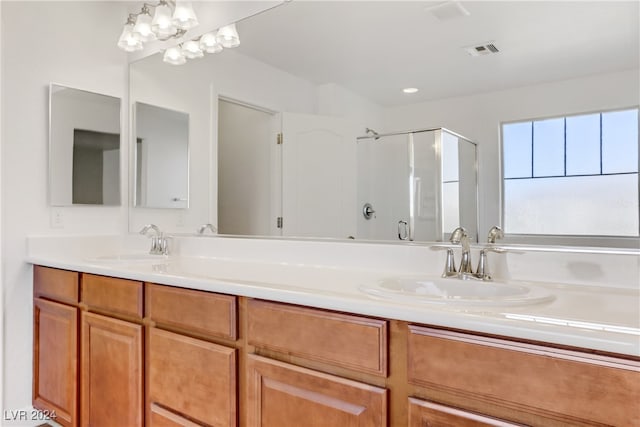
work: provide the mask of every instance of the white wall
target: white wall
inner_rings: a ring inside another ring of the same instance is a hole
[[[125,5],[115,2],[21,2],[1,1],[0,5],[2,48],[2,132],[1,136],[2,184],[2,283],[4,318],[3,333],[3,410],[20,409],[31,405],[32,348],[32,268],[24,262],[27,234],[121,233],[126,231],[127,218],[126,197],[127,193],[126,178],[121,181],[122,207],[82,207],[54,208],[63,218],[63,229],[53,229],[50,225],[51,208],[47,204],[47,145],[48,87],[51,82],[123,98],[127,85],[127,57],[115,45],[126,12]],[[125,171],[128,160],[125,148],[121,157],[121,170]],[[126,103],[121,116],[126,117]],[[120,143],[126,147],[126,137]],[[127,135],[124,125],[122,135]]]
[[[4,181],[2,177],[3,173],[3,164],[4,160],[3,151],[4,131],[3,122],[4,100],[3,77],[4,61],[2,53],[4,51],[3,22],[2,6],[0,5],[0,242],[4,242],[4,237],[3,233],[4,229],[3,198],[3,187]],[[0,244],[0,308],[2,311],[2,316],[0,316],[0,341],[5,349],[4,334],[4,249],[2,244]],[[0,411],[6,407],[4,404],[4,350],[0,352]]]
[[[477,142],[479,154],[479,180],[480,194],[479,198],[480,222],[479,236],[482,241],[491,226],[498,224],[500,217],[499,135],[501,122],[553,116],[557,116],[634,106],[640,104],[640,74],[638,69],[592,76],[463,97],[451,98],[386,109],[385,114],[385,129],[394,130],[440,126],[448,128]]]
[[[365,135],[366,128],[370,128],[382,134],[387,131],[383,129],[384,121],[384,110],[381,106],[366,98],[348,90],[334,83],[330,83],[317,86],[317,114],[346,118],[354,122],[360,131],[359,136]]]

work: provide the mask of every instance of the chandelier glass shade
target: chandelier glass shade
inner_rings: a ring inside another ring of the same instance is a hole
[[[157,4],[144,3],[139,13],[129,14],[117,44],[123,51],[130,52],[142,50],[145,43],[157,40],[166,41],[183,37],[187,31],[197,26],[199,23],[190,1],[176,0],[159,0]],[[203,58],[204,53],[219,53],[225,48],[234,48],[240,45],[240,41],[236,26],[232,23],[215,31],[209,32],[198,37],[167,48],[164,53],[163,61],[173,65],[182,65],[189,59]]]

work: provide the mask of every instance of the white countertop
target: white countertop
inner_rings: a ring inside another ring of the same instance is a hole
[[[187,288],[244,296],[393,319],[576,347],[640,357],[640,292],[638,287],[628,286],[615,287],[610,284],[569,284],[559,280],[555,282],[536,282],[535,285],[545,289],[556,297],[552,301],[533,305],[509,306],[484,306],[399,302],[372,298],[360,291],[359,286],[378,282],[383,279],[401,276],[407,272],[400,273],[381,260],[379,268],[370,268],[360,262],[337,262],[332,265],[303,262],[295,257],[280,256],[287,261],[273,259],[257,260],[248,255],[244,258],[220,256],[220,252],[197,256],[187,250],[165,259],[151,261],[101,261],[81,250],[57,251],[43,250],[39,242],[30,242],[30,247],[38,247],[29,253],[27,261],[33,264]],[[439,257],[428,262],[430,269],[442,261]],[[101,254],[114,250],[103,246]],[[637,260],[633,257],[630,266],[637,265]],[[427,276],[423,271],[411,272],[413,276],[417,273]],[[218,239],[218,246],[228,244]],[[420,257],[425,254],[424,246],[420,251]],[[410,253],[404,248],[404,259]],[[323,249],[337,250],[330,245]],[[319,246],[311,244],[315,252]],[[373,249],[391,251],[396,249]]]

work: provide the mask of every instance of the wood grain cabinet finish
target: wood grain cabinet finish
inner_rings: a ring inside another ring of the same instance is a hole
[[[155,328],[149,328],[147,350],[147,404],[151,411],[151,425],[169,425],[179,419],[176,415],[211,426],[224,427],[235,426],[237,418],[236,385],[236,350],[226,347]],[[157,408],[169,410],[160,413]]]
[[[83,274],[81,284],[82,289],[81,294],[82,303],[92,310],[111,315],[123,317],[129,319],[142,319],[143,313],[143,283],[135,281],[110,277],[87,274]]]
[[[387,377],[387,354],[388,350],[387,321],[315,309],[250,299],[247,306],[248,324],[248,338],[249,344],[287,354],[331,364],[361,372]]]
[[[237,339],[237,304],[235,296],[224,295],[213,293],[145,283],[145,315],[162,327],[184,331],[194,332],[200,335],[233,340]]]
[[[294,426],[317,427],[382,427],[387,425],[387,390],[334,376],[291,365],[254,355],[249,355],[247,362],[247,397],[246,401],[247,419],[247,427],[275,427]]]
[[[79,273],[75,272],[40,266],[34,266],[34,297],[48,299],[76,306],[79,301]]]
[[[409,427],[517,427],[521,424],[514,424],[504,421],[450,407],[431,402],[413,398],[409,398]]]
[[[116,426],[143,427],[143,372],[142,353],[143,335],[142,326],[92,313],[83,312],[81,316],[81,384],[80,417],[82,427],[112,427]]]
[[[408,376],[410,383],[455,394],[462,401],[469,399],[481,400],[494,407],[504,407],[553,419],[564,425],[593,425],[640,426],[640,363],[533,345],[415,326],[410,326],[408,349]]]
[[[151,404],[150,413],[147,425],[150,427],[202,427],[202,425],[193,422],[170,411],[163,408],[156,404]]]
[[[77,426],[77,380],[78,358],[78,308],[37,298],[34,301],[34,343],[33,366],[33,407],[56,415],[55,421],[64,426]]]

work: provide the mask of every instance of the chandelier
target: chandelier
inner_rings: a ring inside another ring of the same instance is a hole
[[[197,26],[198,21],[190,1],[184,1],[160,0],[157,4],[144,3],[139,13],[129,15],[118,41],[118,47],[127,52],[142,50],[145,43],[157,40],[166,41],[183,37],[187,31]],[[164,53],[163,61],[175,65],[180,65],[185,63],[187,59],[201,58],[206,53],[219,53],[225,48],[235,48],[241,43],[234,23],[212,32],[207,33],[195,39],[185,41],[175,46],[167,48]],[[153,16],[150,12],[153,8]]]

